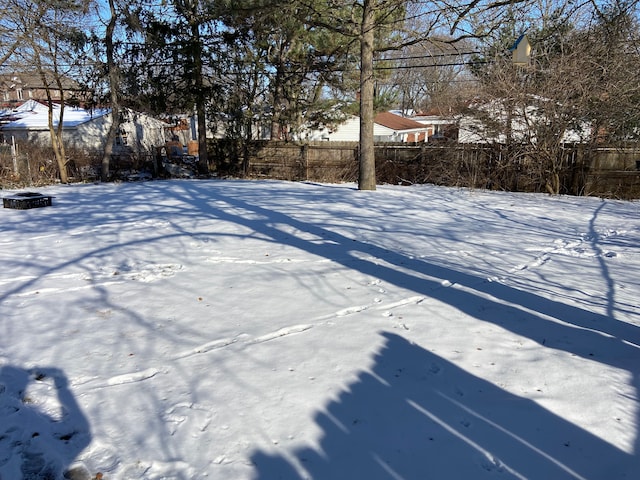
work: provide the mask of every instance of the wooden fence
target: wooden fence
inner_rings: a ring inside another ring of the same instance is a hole
[[[559,157],[544,161],[532,154],[497,145],[381,143],[375,146],[377,183],[408,184],[430,183],[443,185],[531,192],[549,191],[550,177],[557,177],[559,194],[588,195],[629,199],[640,198],[640,147],[623,149],[607,148],[588,150],[581,146],[563,148]],[[280,142],[261,141],[252,143],[245,151],[244,172],[248,177],[328,182],[356,181],[358,174],[358,142],[323,142],[303,144]]]
[[[377,183],[394,184],[431,184],[512,191],[537,192],[553,191],[564,194],[630,199],[640,199],[640,145],[632,148],[606,148],[588,149],[583,146],[568,146],[552,158],[543,158],[540,153],[523,151],[499,145],[438,144],[380,143],[375,146]],[[211,140],[209,146],[210,170],[220,175],[245,176],[252,178],[267,178],[297,181],[338,182],[355,182],[358,177],[359,144],[355,142],[323,142],[303,144],[287,142],[258,141],[247,144],[239,144],[229,140]],[[51,155],[44,152],[29,152],[19,173],[9,149],[0,149],[0,186],[14,186],[20,183],[36,184],[54,181],[57,176],[57,168]],[[89,158],[73,154],[74,177],[80,180],[91,180],[85,169],[100,166]],[[112,172],[123,174],[116,178],[129,178],[130,171],[144,169],[148,162],[139,165],[113,161]]]

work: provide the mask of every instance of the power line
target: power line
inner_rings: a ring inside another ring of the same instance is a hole
[[[429,54],[413,56],[394,57],[373,59],[375,61],[379,62],[386,61],[396,61],[415,60],[419,60],[433,58],[451,57],[471,55],[476,54],[480,54],[485,53],[480,51],[471,51],[467,52],[444,53],[440,54]]]
[[[416,65],[404,65],[396,66],[378,67],[374,67],[375,70],[392,70],[413,69],[442,67],[455,66],[470,66],[480,64],[485,64],[490,63],[487,61],[481,61],[457,62],[452,63],[438,64]]]

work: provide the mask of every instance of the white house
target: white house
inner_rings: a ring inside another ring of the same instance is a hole
[[[535,103],[550,101],[537,97],[532,97],[531,105],[515,107],[510,113],[500,101],[495,101],[485,104],[477,105],[473,108],[491,120],[486,122],[479,118],[472,115],[464,115],[458,118],[458,142],[463,143],[506,143],[508,139],[506,131],[510,130],[509,134],[514,141],[526,143],[536,143],[536,127],[548,122]],[[588,140],[592,132],[588,122],[580,122],[577,127],[568,128],[560,133],[560,143],[581,143]],[[494,123],[493,127],[487,124]]]
[[[65,106],[63,114],[63,138],[66,146],[89,152],[99,152],[104,150],[107,134],[112,121],[112,113],[110,109],[87,110],[77,107]],[[51,143],[48,122],[48,107],[32,99],[16,108],[0,111],[0,136],[0,140],[7,142],[13,141],[17,143],[26,142],[46,145]],[[121,115],[120,126],[113,153],[124,150],[139,152],[152,152],[154,148],[165,143],[165,123],[141,113],[125,110]],[[54,128],[58,126],[60,106],[54,104],[53,117]]]
[[[429,133],[429,127],[413,120],[390,112],[382,112],[375,116],[374,121],[374,139],[378,142],[408,142],[425,141]],[[356,116],[350,116],[341,123],[315,130],[307,130],[300,135],[298,139],[310,141],[342,141],[355,142],[359,141],[360,123],[360,118]]]
[[[411,119],[427,127],[427,139],[448,140],[457,140],[457,124],[456,119],[449,116],[445,116],[434,114],[418,114],[411,117]]]
[[[324,124],[324,126],[318,127],[303,126],[299,131],[293,134],[294,140],[315,142],[322,141],[347,142],[357,142],[359,139],[359,129],[360,121],[358,116],[349,116],[342,120],[336,119],[334,123],[328,124]],[[268,135],[263,135],[263,138],[268,138]]]

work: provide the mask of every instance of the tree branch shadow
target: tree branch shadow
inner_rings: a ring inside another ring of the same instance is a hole
[[[639,466],[637,459],[558,417],[533,402],[513,395],[463,371],[452,364],[396,336],[385,334],[387,346],[378,354],[373,372],[363,372],[357,382],[317,414],[316,422],[326,431],[320,448],[301,448],[292,453],[255,452],[254,459],[260,478],[371,478],[430,478],[428,472],[452,471],[450,478],[480,478],[500,472],[518,478],[622,478]],[[176,182],[168,186],[144,185],[139,199],[161,202],[167,193],[180,201],[179,207],[161,208],[163,218],[220,220],[244,227],[250,234],[264,242],[287,245],[453,307],[479,321],[492,323],[534,341],[542,348],[551,348],[630,372],[637,393],[640,386],[640,328],[612,317],[616,305],[611,276],[601,258],[602,275],[607,285],[607,311],[604,315],[489,280],[477,274],[406,255],[322,224],[265,207],[261,198],[253,198],[249,188],[233,188],[233,182]],[[216,231],[202,233],[177,226],[177,231],[104,246],[52,265],[41,265],[40,274],[47,275],[119,249],[168,240],[180,242],[193,236],[210,237],[229,235]],[[126,208],[137,199],[124,197],[105,208],[114,212],[114,223],[123,224],[130,218],[140,220]],[[92,219],[60,214],[60,230],[93,226]],[[18,282],[0,295],[0,301],[36,285],[38,277]],[[331,187],[298,197],[313,213],[315,197],[332,196]],[[101,305],[117,306],[118,302],[97,285]],[[132,317],[151,332],[144,318]],[[640,455],[640,439],[636,432],[636,456]],[[593,234],[597,209],[589,226]],[[597,248],[597,238],[592,236],[593,248]]]
[[[544,348],[550,348],[569,353],[585,359],[628,371],[633,378],[632,385],[638,393],[640,346],[640,327],[618,320],[612,316],[600,314],[464,272],[418,259],[314,225],[277,211],[269,210],[229,190],[215,192],[218,203],[221,199],[232,208],[210,210],[203,199],[211,197],[212,191],[190,182],[180,191],[181,201],[196,203],[204,214],[213,214],[220,219],[244,226],[260,234],[264,239],[285,244],[333,261],[344,266],[449,305],[478,320],[494,324],[534,341]],[[610,289],[607,293],[608,312],[612,312],[614,299]],[[287,235],[283,226],[298,231],[297,235]],[[636,430],[636,453],[640,452],[640,440]],[[611,284],[609,272],[605,270],[603,275],[607,283]],[[310,235],[323,241],[305,241]],[[443,286],[443,278],[456,288]],[[244,215],[233,215],[231,211],[242,211]],[[308,204],[313,205],[313,198],[306,198]],[[594,219],[589,225],[593,232]]]

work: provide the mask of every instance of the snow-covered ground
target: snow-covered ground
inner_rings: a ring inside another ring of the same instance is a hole
[[[55,196],[52,207],[0,211],[0,479],[56,477],[119,479],[507,479],[636,479],[640,470],[639,408],[640,370],[640,202],[464,190],[431,186],[384,186],[373,192],[357,191],[353,185],[274,182],[171,180],[145,183],[55,186],[37,190]]]

